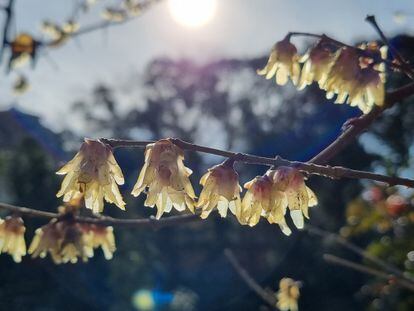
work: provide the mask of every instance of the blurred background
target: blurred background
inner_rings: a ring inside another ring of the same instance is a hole
[[[84,136],[145,140],[174,137],[204,145],[270,157],[277,155],[293,160],[307,161],[338,136],[345,120],[360,115],[359,109],[330,103],[315,85],[298,92],[292,85],[281,87],[256,75],[256,69],[263,67],[273,44],[290,31],[306,31],[326,34],[352,45],[379,39],[364,19],[367,14],[374,14],[395,47],[409,60],[414,60],[414,5],[411,1],[348,1],[194,0],[183,9],[177,0],[158,1],[139,16],[130,21],[75,37],[59,48],[40,50],[34,65],[7,72],[7,57],[2,61],[0,79],[0,201],[53,212],[61,203],[55,196],[61,179],[54,172],[77,151]],[[302,282],[299,306],[300,310],[414,310],[414,295],[385,281],[337,266],[327,264],[321,257],[327,252],[358,262],[362,259],[327,239],[296,230],[290,237],[283,236],[278,227],[263,220],[253,228],[241,227],[233,217],[222,219],[214,213],[208,220],[162,228],[156,231],[142,228],[115,228],[117,250],[110,262],[98,253],[90,262],[55,266],[49,258],[32,260],[26,256],[21,264],[15,264],[8,255],[0,256],[0,310],[189,310],[268,310],[264,303],[248,288],[223,255],[223,249],[230,248],[249,273],[264,287],[277,291],[281,277],[289,277]],[[311,224],[342,235],[374,255],[387,260],[410,275],[414,272],[414,220],[412,191],[352,180],[331,180],[312,176],[308,184],[317,193],[320,204],[311,210]],[[363,170],[413,177],[414,102],[408,100],[389,111],[365,134],[330,163]],[[39,26],[46,20],[61,23],[75,16],[81,27],[100,23],[102,10],[109,6],[119,6],[120,1],[99,1],[82,15],[76,9],[81,1],[55,0],[16,0],[10,36],[26,31],[37,38],[44,38]],[[155,211],[143,206],[143,200],[129,195],[143,162],[142,150],[116,150],[115,155],[125,175],[126,183],[121,189],[127,204],[127,213],[107,204],[104,213],[119,218],[148,217]],[[219,157],[188,152],[185,164],[194,171],[191,180],[199,194],[198,181],[207,168],[222,161]],[[238,164],[241,184],[264,172],[264,168]],[[388,77],[387,88],[392,90],[409,82],[402,74],[394,73]],[[35,229],[45,223],[38,219],[24,219],[27,226],[26,239],[30,241]],[[12,86],[22,74],[31,88],[17,96]],[[302,54],[312,44],[313,40],[295,38],[294,42]]]

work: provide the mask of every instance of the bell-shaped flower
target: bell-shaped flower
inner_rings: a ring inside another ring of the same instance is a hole
[[[97,248],[101,247],[104,254],[105,259],[109,260],[113,258],[113,254],[116,249],[115,239],[112,226],[104,226],[92,224],[83,224],[82,229],[85,234],[85,244],[88,250],[89,257],[93,257],[93,250]]]
[[[151,144],[147,145],[145,153],[145,162],[131,195],[138,196],[147,188],[147,198],[144,204],[150,207],[157,206],[157,211],[156,218],[159,219],[165,212],[169,213],[173,207],[179,211],[184,211],[186,207],[194,214],[194,200],[196,197],[192,186],[189,177],[192,173],[190,169],[184,166],[184,151],[168,139],[163,139]]]
[[[333,64],[335,60],[335,53],[333,53],[329,43],[322,39],[301,58],[300,62],[304,63],[301,73],[300,81],[298,85],[298,89],[300,90],[313,83],[314,81],[317,82],[320,88],[323,89],[327,80],[330,69]]]
[[[216,206],[221,217],[226,217],[228,209],[235,215],[241,224],[245,224],[242,213],[240,196],[241,188],[238,181],[238,173],[234,170],[233,165],[234,162],[230,161],[215,166],[209,169],[207,173],[202,176],[200,183],[203,187],[199,199],[197,203],[197,207],[203,209],[200,216],[204,219],[208,217]]]
[[[273,197],[272,192],[273,184],[270,178],[266,175],[263,176],[257,176],[252,180],[244,184],[244,188],[248,190],[247,191],[244,196],[242,202],[241,218],[250,226],[256,225],[259,221],[262,215],[267,215],[271,210],[273,206]]]
[[[354,49],[345,47],[336,52],[336,57],[335,62],[332,66],[330,71],[326,82],[324,88],[327,93],[326,95],[329,100],[337,93],[337,97],[335,103],[345,103],[345,102],[350,91],[355,87],[358,76],[360,70],[359,61],[359,53]]]
[[[317,198],[311,189],[305,184],[303,175],[296,168],[290,167],[283,167],[281,166],[274,170],[268,172],[269,177],[271,177],[273,181],[275,191],[281,191],[280,200],[283,213],[283,206],[286,202],[290,212],[290,215],[296,227],[300,229],[304,227],[304,217],[309,218],[308,208],[317,205]],[[284,202],[283,194],[287,198]],[[280,219],[280,209],[278,215]]]
[[[61,188],[57,194],[57,198],[63,196],[63,201],[67,202],[76,197],[81,193],[84,195],[86,208],[90,209],[95,213],[103,212],[104,198],[107,202],[116,204],[120,209],[125,210],[125,204],[119,191],[118,185],[122,185],[124,182],[123,174],[114,157],[110,147],[98,140],[85,139],[79,151],[74,158],[59,170],[56,174],[66,175],[62,183]]]
[[[28,252],[34,258],[40,257],[44,259],[49,252],[54,262],[58,264],[62,262],[62,259],[60,253],[61,244],[63,239],[63,233],[56,219],[54,219],[45,225],[40,228],[36,229],[35,234],[30,245]]]
[[[263,69],[256,71],[260,75],[264,75],[267,79],[271,79],[274,75],[277,85],[284,85],[288,82],[288,78],[290,77],[294,85],[297,85],[299,78],[300,73],[299,56],[297,52],[297,48],[290,41],[289,36],[286,36],[283,40],[276,43],[273,48],[269,57],[268,61],[266,65]]]
[[[6,253],[12,256],[13,260],[17,263],[21,262],[22,256],[26,255],[26,246],[24,237],[25,229],[24,223],[22,218],[13,216],[9,216],[4,219],[0,219],[0,253]]]
[[[279,283],[279,290],[276,295],[277,299],[277,308],[283,311],[298,311],[298,300],[300,296],[300,282],[297,282],[290,278],[282,278]]]
[[[369,66],[360,70],[355,87],[349,92],[349,97],[347,101],[351,106],[355,106],[365,113],[367,113],[371,110],[374,105],[381,106],[384,104],[385,94],[385,88],[381,73],[373,68],[373,66]]]
[[[88,257],[92,257],[93,253],[88,252],[86,241],[86,237],[83,232],[81,225],[77,223],[63,221],[58,224],[61,225],[61,229],[63,233],[62,237],[63,237],[61,244],[60,255],[63,263],[77,263],[79,257],[84,262],[88,261]]]

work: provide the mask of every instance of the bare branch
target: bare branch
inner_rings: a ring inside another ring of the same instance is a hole
[[[148,218],[130,219],[124,219],[114,218],[107,216],[87,217],[74,215],[73,220],[80,223],[87,223],[108,226],[127,227],[131,228],[150,227],[154,229],[158,229],[165,226],[180,224],[200,220],[198,215],[189,214],[189,215],[172,216],[163,218],[158,220],[153,217]],[[21,215],[29,217],[45,218],[46,219],[59,218],[63,215],[60,214],[42,211],[3,203],[0,203],[0,209],[5,209],[17,215]]]
[[[411,291],[414,291],[414,284],[410,283],[405,280],[399,278],[394,275],[385,273],[379,270],[368,267],[348,260],[329,254],[324,254],[323,259],[327,262],[333,264],[338,265],[352,269],[362,273],[368,274],[382,279],[386,280]]]
[[[374,15],[368,15],[365,20],[372,25],[377,32],[381,38],[384,44],[387,45],[392,56],[401,64],[403,68],[405,73],[412,79],[414,79],[414,74],[413,70],[409,64],[409,63],[400,53],[400,52],[391,45],[388,39],[383,32],[376,21],[376,19]]]
[[[276,307],[277,301],[276,297],[270,293],[265,289],[259,285],[241,265],[233,253],[230,249],[225,249],[224,254],[227,259],[237,273],[251,290],[252,290],[265,302],[274,309],[277,310],[279,309]]]
[[[387,93],[383,107],[376,107],[369,113],[361,116],[354,122],[333,142],[308,162],[312,163],[323,164],[329,161],[351,143],[375,121],[382,113],[385,110],[392,107],[396,103],[413,95],[414,93],[414,83],[410,83],[402,87],[391,92]]]
[[[9,0],[8,4],[5,7],[1,8],[5,13],[6,14],[5,21],[3,28],[3,33],[2,42],[0,50],[0,63],[1,63],[3,56],[5,48],[7,47],[9,38],[8,37],[9,29],[12,21],[14,0]]]
[[[359,179],[367,179],[385,183],[389,185],[401,185],[414,188],[414,180],[398,177],[394,177],[346,168],[337,166],[334,167],[296,161],[290,161],[277,156],[274,158],[270,158],[222,150],[194,144],[177,139],[171,139],[172,142],[184,150],[193,151],[216,155],[229,158],[233,158],[235,162],[242,162],[248,164],[253,164],[269,166],[293,166],[309,174],[317,175],[334,179],[346,178]],[[126,147],[135,148],[143,148],[148,144],[154,141],[145,141],[123,140],[101,138],[100,140],[104,143],[114,148]]]
[[[339,244],[348,249],[354,253],[377,265],[386,271],[393,274],[398,276],[403,279],[409,282],[414,286],[414,280],[408,277],[399,269],[393,265],[377,257],[372,255],[365,250],[354,244],[343,237],[335,233],[323,230],[317,227],[308,224],[305,228],[309,233],[317,235],[321,237],[329,239]]]

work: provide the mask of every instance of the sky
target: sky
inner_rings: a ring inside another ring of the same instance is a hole
[[[216,10],[211,20],[204,25],[197,28],[190,28],[177,23],[172,17],[166,0],[130,22],[82,36],[57,49],[50,49],[40,57],[34,69],[28,68],[19,71],[27,76],[31,85],[31,90],[21,96],[16,97],[10,90],[17,73],[6,74],[2,66],[0,76],[0,109],[7,109],[13,106],[27,112],[40,116],[43,123],[57,131],[67,128],[76,129],[76,117],[70,112],[70,104],[88,95],[94,86],[100,82],[117,86],[128,81],[130,77],[142,73],[149,62],[158,57],[188,58],[201,63],[225,57],[254,57],[267,55],[273,44],[290,31],[303,31],[328,34],[341,41],[351,43],[356,40],[377,38],[375,31],[363,20],[367,14],[374,14],[387,35],[405,32],[414,33],[414,4],[412,0],[391,1],[387,0],[348,0],[344,1],[324,0],[299,0],[295,1],[279,0],[217,0]],[[15,21],[12,29],[14,33],[28,32],[36,36],[41,35],[40,24],[45,19],[57,22],[64,22],[71,14],[75,1],[65,0],[16,0]],[[103,5],[115,5],[118,1],[101,1],[101,5],[96,6],[89,14],[79,20],[82,27],[100,20],[100,11]],[[397,23],[394,18],[395,12],[407,12],[405,23]],[[298,38],[294,40],[300,47],[306,40]],[[0,4],[6,1],[0,0]]]

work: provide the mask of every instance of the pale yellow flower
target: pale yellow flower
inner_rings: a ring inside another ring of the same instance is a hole
[[[331,68],[324,88],[327,93],[327,98],[330,99],[337,93],[337,97],[335,103],[344,103],[346,100],[350,90],[351,90],[355,87],[358,76],[360,70],[359,61],[359,54],[355,49],[344,47],[336,52],[336,58],[335,62]]]
[[[315,46],[302,57],[300,61],[304,63],[301,73],[301,76],[298,88],[300,90],[313,83],[314,81],[318,83],[319,87],[323,89],[327,80],[330,69],[333,64],[335,60],[335,53],[332,52],[330,47],[326,40],[320,40]]]
[[[44,259],[49,252],[55,264],[68,263],[77,263],[79,257],[85,262],[94,255],[89,250],[86,244],[85,235],[84,235],[80,224],[69,221],[60,221],[54,219],[46,225],[36,230],[28,252],[34,258],[39,257]]]
[[[360,109],[365,113],[368,113],[374,105],[383,106],[385,95],[385,66],[383,62],[375,64],[373,59],[368,57],[361,57],[355,49],[345,47],[338,51],[336,60],[329,73],[328,78],[324,86],[327,93],[327,98],[332,98],[337,93],[335,103],[341,104],[345,102]],[[383,57],[385,49],[379,49],[377,57]],[[375,52],[372,47],[366,46],[365,49],[373,50],[372,53]]]
[[[86,208],[90,209],[95,213],[103,212],[104,198],[107,202],[116,204],[120,209],[125,210],[125,204],[119,191],[118,185],[122,185],[124,182],[123,174],[114,157],[110,147],[98,140],[85,139],[79,151],[74,158],[59,170],[57,174],[66,175],[62,183],[61,188],[57,194],[57,198],[63,196],[63,201],[68,202],[77,196],[81,193],[84,195]]]
[[[279,290],[277,293],[277,307],[282,311],[298,311],[298,300],[300,296],[300,292],[299,288],[301,283],[297,282],[290,278],[284,278],[280,280],[279,286]]]
[[[63,31],[67,34],[72,34],[78,31],[80,27],[79,23],[78,23],[73,20],[68,20],[68,21],[64,23],[62,27]]]
[[[260,75],[264,75],[267,79],[271,79],[274,75],[277,85],[285,85],[290,77],[294,85],[297,85],[299,78],[300,73],[299,56],[296,47],[291,43],[288,35],[283,40],[276,43],[273,48],[271,52],[270,56],[266,65],[263,69],[256,71]]]
[[[124,6],[127,10],[129,14],[133,16],[137,16],[141,14],[143,9],[145,8],[145,3],[140,3],[139,1],[133,0],[124,0],[123,4]]]
[[[274,184],[274,191],[278,191],[276,197],[278,196],[281,207],[275,217],[275,219],[279,219],[287,203],[290,213],[290,215],[296,227],[300,229],[304,227],[304,217],[309,218],[308,208],[317,205],[317,198],[311,189],[305,184],[303,175],[296,168],[290,167],[279,167],[275,170],[268,171],[268,175],[272,180]]]
[[[128,16],[127,11],[123,9],[115,8],[108,7],[103,10],[101,14],[102,18],[108,21],[113,22],[121,22],[125,21]]]
[[[92,257],[94,253],[90,253],[86,245],[85,236],[82,231],[80,224],[68,222],[60,222],[61,227],[62,226],[61,230],[63,231],[63,239],[61,244],[60,255],[63,263],[77,263],[79,257],[84,262],[88,261],[88,257]]]
[[[203,187],[196,207],[202,208],[201,218],[206,219],[216,206],[221,217],[226,217],[228,209],[237,217],[240,223],[245,224],[241,211],[241,200],[240,196],[241,188],[238,181],[238,173],[234,170],[233,166],[225,162],[209,169],[207,173],[202,176],[200,183]]]
[[[108,227],[99,225],[89,224],[83,224],[82,229],[85,234],[85,245],[87,248],[87,253],[91,255],[87,256],[92,258],[93,254],[93,250],[97,248],[101,247],[104,254],[105,259],[109,260],[113,258],[113,254],[116,249],[115,239],[113,231],[113,227],[109,226]]]
[[[156,218],[159,219],[164,212],[168,213],[174,208],[179,211],[184,211],[186,206],[190,211],[194,213],[194,200],[196,197],[192,186],[189,177],[192,173],[190,169],[184,166],[184,151],[168,139],[163,139],[151,144],[147,145],[145,153],[145,162],[131,195],[138,196],[147,188],[147,198],[144,205],[151,207],[157,206],[157,211]]]
[[[55,263],[61,263],[62,261],[60,253],[61,244],[63,239],[63,233],[60,228],[56,219],[54,219],[46,225],[45,225],[40,228],[36,229],[35,234],[30,245],[28,252],[34,258],[39,257],[44,259],[49,252]]]
[[[371,67],[364,68],[360,70],[355,87],[349,92],[349,97],[347,101],[351,106],[355,106],[365,113],[367,113],[371,110],[374,105],[381,106],[384,104],[385,94],[385,88],[384,83],[381,77],[381,73],[370,66]]]
[[[250,226],[256,225],[259,221],[261,216],[266,215],[270,212],[273,206],[273,199],[272,190],[273,184],[269,177],[266,175],[264,176],[257,176],[252,180],[244,184],[244,188],[248,190],[247,191],[244,196],[242,202],[242,207],[241,218]]]
[[[4,219],[0,219],[0,253],[6,253],[12,256],[13,260],[17,263],[21,262],[22,256],[26,255],[26,246],[24,237],[25,229],[24,223],[22,218],[13,216],[9,216]]]

